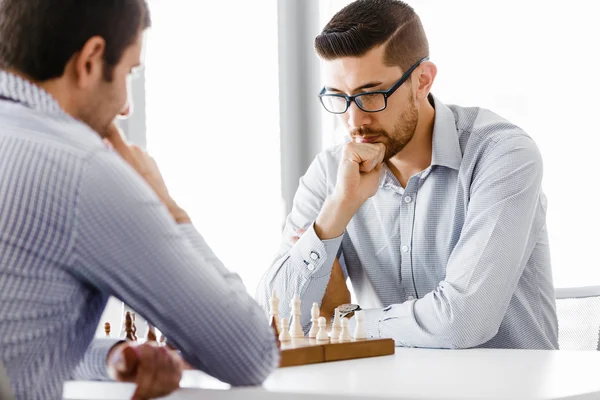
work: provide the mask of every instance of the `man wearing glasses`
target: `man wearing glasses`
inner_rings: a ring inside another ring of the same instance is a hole
[[[302,298],[302,325],[308,330],[312,302],[320,303],[322,316],[330,317],[335,307],[340,307],[354,325],[353,311],[364,309],[368,337],[392,337],[399,346],[443,348],[467,348],[471,347],[557,349],[557,325],[546,222],[546,199],[541,189],[542,159],[534,142],[523,130],[488,110],[445,105],[430,93],[438,69],[429,59],[428,42],[419,18],[411,7],[397,0],[357,0],[336,14],[315,41],[315,50],[324,61],[326,77],[319,99],[327,111],[338,115],[350,134],[350,143],[328,149],[318,155],[301,180],[276,261],[264,275],[257,291],[258,300],[266,309],[273,289],[282,300],[281,317],[288,317],[291,297],[297,292]],[[346,281],[349,276],[358,301],[352,304]]]

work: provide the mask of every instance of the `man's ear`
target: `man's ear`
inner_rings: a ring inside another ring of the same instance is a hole
[[[437,74],[437,68],[435,64],[429,61],[425,61],[416,69],[418,79],[415,80],[417,85],[416,90],[416,96],[417,100],[422,100],[426,99],[430,91],[434,81]]]
[[[81,89],[86,89],[96,84],[101,79],[103,79],[104,69],[104,59],[106,44],[105,40],[99,36],[94,36],[87,41],[79,52],[73,56],[72,65],[73,73],[77,86]]]

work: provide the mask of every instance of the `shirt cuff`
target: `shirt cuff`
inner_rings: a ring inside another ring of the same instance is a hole
[[[112,380],[108,372],[107,365],[107,358],[110,351],[115,345],[122,342],[122,340],[116,339],[94,339],[86,351],[83,359],[73,372],[73,380]]]
[[[364,321],[365,325],[367,338],[381,338],[381,335],[379,325],[381,321],[385,318],[385,309],[378,308],[374,309],[363,309],[365,317]],[[349,319],[348,323],[348,327],[350,335],[354,337],[354,332],[356,325],[356,312],[353,317]]]
[[[290,258],[294,261],[293,264],[297,266],[301,275],[305,278],[315,277],[318,278],[328,275],[332,270],[325,268],[322,272],[320,268],[324,265],[332,266],[342,241],[343,234],[335,238],[326,240],[321,240],[317,235],[314,229],[314,222],[290,250]]]

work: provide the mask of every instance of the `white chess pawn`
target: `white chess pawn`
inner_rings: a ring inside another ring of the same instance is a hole
[[[282,318],[281,321],[281,332],[279,336],[279,341],[283,342],[288,341],[292,339],[288,331],[289,327],[289,320],[286,318]]]
[[[352,337],[351,336],[348,329],[348,320],[345,316],[344,318],[341,318],[341,332],[339,338],[339,342],[344,342],[351,341]]]
[[[272,295],[270,298],[270,315],[274,318],[275,322],[278,327],[280,326],[279,313],[279,299],[277,298],[275,289],[273,289]]]
[[[312,322],[310,330],[308,333],[308,337],[311,338],[316,338],[316,337],[318,330],[318,321],[320,313],[318,303],[314,302],[311,309],[311,322]]]
[[[364,322],[365,315],[363,310],[360,310],[355,312],[355,318],[356,324],[354,334],[354,340],[363,340],[367,339],[365,323]]]
[[[336,307],[334,310],[334,315],[332,325],[331,333],[331,337],[336,339],[340,336],[341,330],[341,324],[340,317],[339,308]]]
[[[326,327],[326,321],[325,317],[319,317],[318,322],[319,330],[316,336],[316,340],[319,341],[329,340],[329,335],[327,334]]]
[[[291,302],[291,312],[292,316],[291,325],[289,333],[292,338],[299,338],[304,337],[304,334],[300,320],[301,314],[301,301],[297,293],[293,298]]]

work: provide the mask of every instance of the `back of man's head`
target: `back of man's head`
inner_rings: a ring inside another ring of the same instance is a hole
[[[150,26],[150,14],[145,0],[0,0],[0,68],[16,70],[36,81],[44,81],[62,76],[67,63],[84,45],[92,36],[101,36],[106,42],[104,58],[106,64],[105,77],[110,81],[113,66],[117,65],[125,49],[135,41],[140,31]]]
[[[429,55],[429,47],[427,38],[420,20],[412,7],[400,0],[356,0],[335,14],[315,40],[315,48],[319,56],[327,61],[343,57],[361,57],[374,47],[385,44],[385,64],[390,65],[398,65],[403,71],[407,71],[415,62]]]

